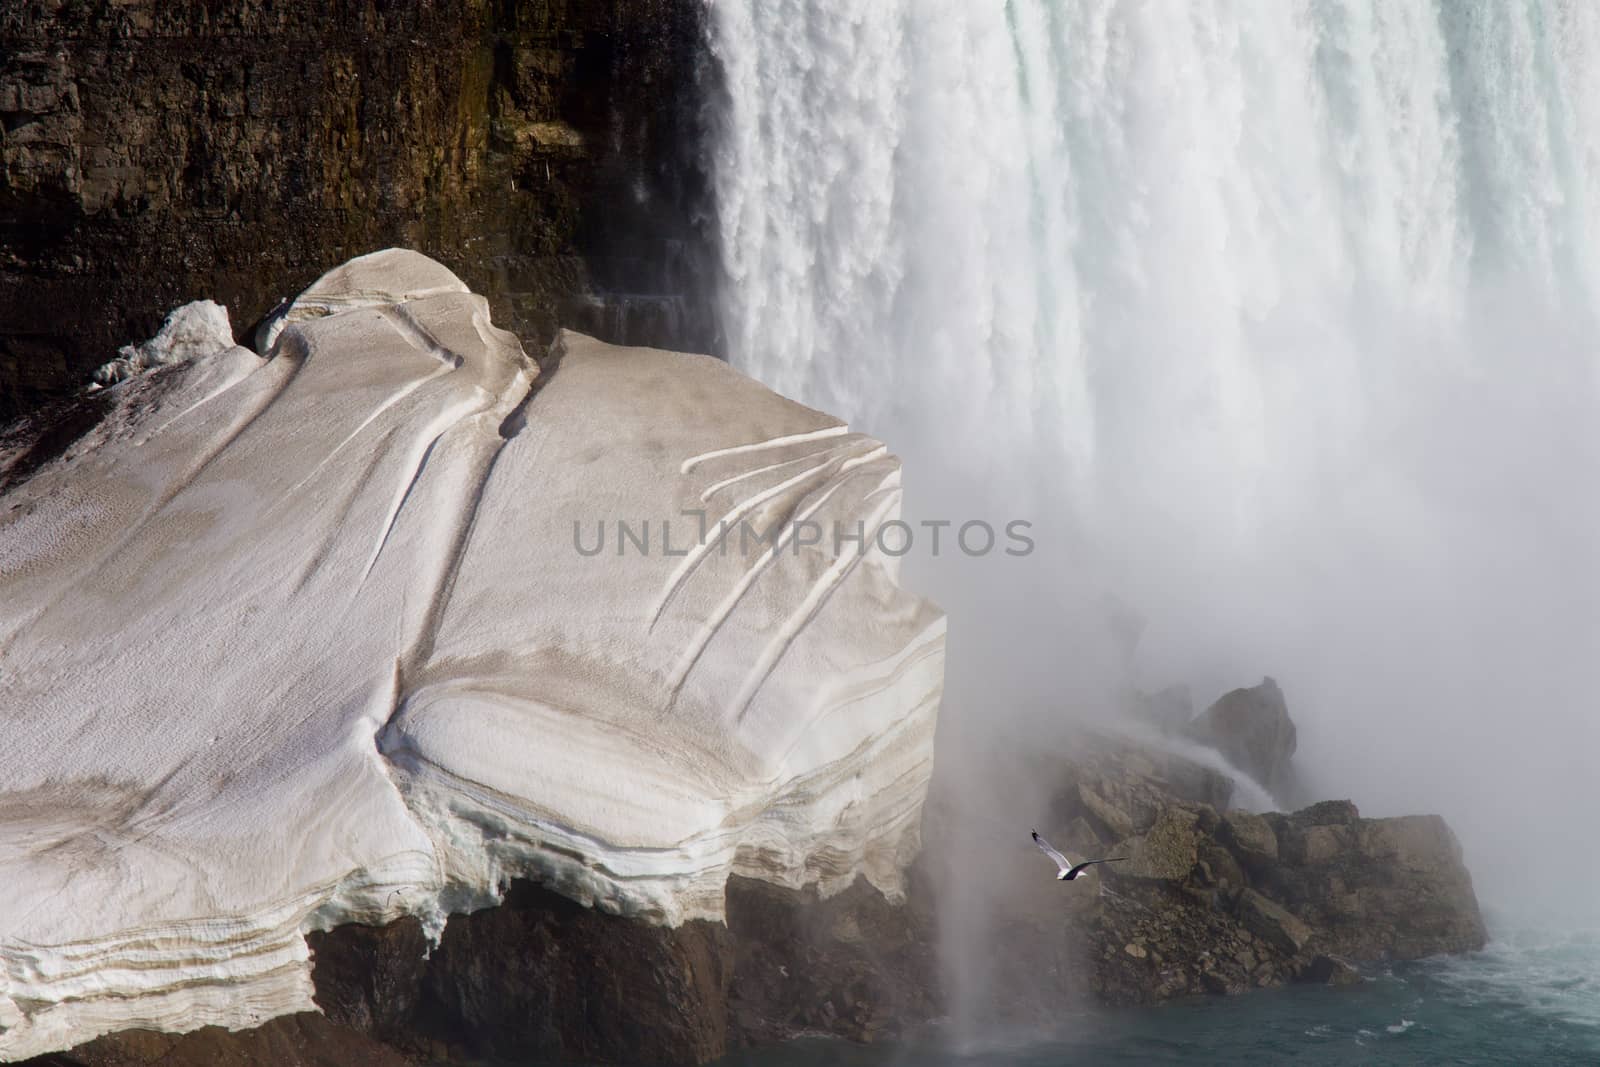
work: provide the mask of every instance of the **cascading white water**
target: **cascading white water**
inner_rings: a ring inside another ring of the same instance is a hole
[[[1040,547],[1028,559],[913,558],[908,571],[952,612],[950,716],[1093,699],[1078,681],[1097,670],[1084,629],[1064,622],[1105,590],[1146,619],[1137,668],[1146,682],[1188,681],[1211,691],[1276,675],[1301,726],[1301,760],[1326,794],[1351,795],[1371,814],[1442,810],[1459,830],[1483,892],[1589,898],[1600,864],[1585,844],[1600,795],[1592,767],[1600,729],[1600,285],[1600,4],[1569,2],[993,0],[714,0],[712,46],[724,79],[714,163],[727,346],[734,363],[781,391],[845,416],[907,457],[909,508],[958,522],[973,514],[1033,519]]]

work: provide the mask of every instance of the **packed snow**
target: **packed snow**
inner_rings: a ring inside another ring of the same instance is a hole
[[[228,342],[155,375],[115,385],[111,426],[0,498],[0,832],[0,1059],[23,1058],[131,1027],[249,1026],[281,1013],[313,1009],[306,931],[413,914],[436,933],[450,913],[492,904],[509,878],[533,877],[581,902],[656,924],[719,917],[730,872],[832,892],[862,874],[893,897],[916,844],[942,681],[944,620],[934,607],[897,587],[895,562],[874,547],[873,529],[899,516],[899,464],[882,446],[706,357],[609,346],[568,332],[556,344],[559,369],[543,377],[514,337],[491,324],[486,302],[433,260],[393,249],[357,259],[325,275],[287,309],[265,359]]]
[[[100,366],[94,374],[95,385],[111,385],[152,368],[201,359],[234,346],[231,323],[225,308],[210,300],[199,300],[179,307],[169,315],[156,336],[140,344],[121,347],[118,358]]]

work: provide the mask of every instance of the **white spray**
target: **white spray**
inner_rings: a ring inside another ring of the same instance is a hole
[[[1588,820],[1600,805],[1594,762],[1600,677],[1600,6],[1582,1],[1450,3],[1332,0],[1153,3],[1123,0],[716,0],[712,41],[726,84],[714,172],[725,282],[721,314],[732,359],[751,374],[887,440],[906,458],[910,517],[1031,519],[1039,547],[1028,559],[912,556],[907,577],[942,600],[952,617],[946,731],[1033,730],[1064,711],[1099,701],[1112,684],[1095,606],[1108,591],[1147,622],[1136,669],[1148,686],[1187,681],[1202,698],[1270,673],[1282,681],[1301,732],[1301,764],[1326,796],[1353,796],[1368,815],[1441,810],[1458,830],[1485,897],[1586,895],[1600,873]]]

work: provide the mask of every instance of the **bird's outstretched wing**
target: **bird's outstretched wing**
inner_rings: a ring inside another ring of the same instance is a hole
[[[1034,830],[1031,835],[1038,848],[1053,860],[1061,871],[1069,871],[1072,867],[1071,862],[1060,852],[1053,847]]]
[[[1080,873],[1087,868],[1095,864],[1126,861],[1126,857],[1112,857],[1108,858],[1094,859],[1084,861],[1071,867],[1066,876],[1066,880],[1072,880]]]

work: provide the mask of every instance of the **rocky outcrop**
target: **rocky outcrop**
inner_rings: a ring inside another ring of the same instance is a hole
[[[328,264],[396,243],[430,252],[490,299],[495,320],[541,351],[563,325],[621,342],[706,350],[706,316],[700,313],[698,90],[704,5],[698,0],[522,0],[452,4],[293,0],[49,0],[0,8],[0,423],[79,386],[128,339],[150,336],[168,310],[202,292],[227,306],[242,339],[279,300],[302,289]]]
[[[1232,852],[1240,864],[1262,875],[1275,866],[1279,858],[1277,838],[1271,822],[1263,816],[1240,810],[1227,811],[1222,817],[1219,838]]]
[[[1147,830],[1176,802],[1188,805],[1194,810],[1209,808],[1214,819],[1216,811],[1227,807],[1235,785],[1225,774],[1192,760],[1151,746],[1101,737],[1080,747],[1053,798],[1052,814],[1057,826],[1065,826],[1077,818],[1084,819],[1099,841],[1116,841]]]
[[[1350,961],[1402,959],[1482,948],[1485,929],[1456,838],[1437,815],[1364,820],[1350,801],[1322,802],[1288,815],[1231,809],[1228,779],[1186,758],[1122,738],[1085,735],[1059,774],[1049,835],[1074,853],[1125,857],[1098,870],[1106,891],[1072,895],[1070,900],[1042,898],[1039,905],[1055,911],[1073,904],[1075,921],[1063,930],[1044,916],[1015,915],[1011,921],[1030,929],[1017,951],[1030,966],[1041,966],[1041,952],[1080,961],[1094,993],[1112,1004],[1143,1004],[1191,994],[1230,994],[1291,981],[1343,984],[1360,979]],[[1035,1020],[1049,1017],[1051,999],[1034,999]],[[1016,1014],[1034,995],[1018,980]]]
[[[1312,937],[1312,930],[1287,910],[1254,890],[1241,889],[1234,903],[1234,913],[1245,929],[1284,955],[1291,957],[1300,952]]]
[[[932,911],[926,885],[916,880],[908,903],[895,906],[863,881],[827,899],[736,876],[727,885],[726,922],[693,921],[675,929],[655,927],[585,908],[529,882],[513,884],[500,906],[452,918],[433,952],[418,922],[407,917],[381,927],[350,925],[310,936],[318,1012],[285,1016],[255,1028],[232,1032],[213,1027],[180,1036],[137,1030],[111,1035],[33,1062],[36,1067],[235,1064],[239,1067],[388,1067],[416,1063],[557,1061],[692,1064],[717,1058],[732,1050],[804,1035],[830,1034],[861,1041],[897,1036],[939,1012]]]
[[[1297,732],[1288,712],[1282,691],[1273,679],[1266,677],[1259,686],[1229,691],[1187,726],[1186,732],[1197,741],[1215,748],[1230,762],[1275,795],[1281,797],[1290,785],[1291,759],[1297,747]]]
[[[1355,959],[1391,958],[1412,959],[1438,953],[1468,951],[1482,947],[1486,935],[1459,843],[1443,819],[1435,814],[1364,820],[1349,802],[1326,802],[1290,815],[1269,815],[1282,846],[1284,862],[1262,873],[1261,887],[1316,927],[1320,934],[1319,947],[1328,952]]]
[[[1121,896],[1107,900],[1092,936],[1098,945],[1097,989],[1112,1002],[1141,1003],[1192,992],[1229,993],[1294,980],[1344,985],[1354,976],[1347,960],[1403,959],[1482,948],[1486,935],[1456,839],[1437,816],[1362,820],[1348,802],[1333,802],[1289,815],[1224,812],[1209,839],[1199,833],[1201,822],[1180,806],[1170,810],[1144,835],[1110,846],[1117,854],[1142,855],[1158,834],[1175,843],[1174,827],[1189,827],[1181,848],[1169,847],[1166,871],[1175,872],[1181,856],[1196,855],[1192,869],[1174,877],[1153,879],[1135,863],[1112,867],[1106,876]],[[1285,841],[1275,860],[1266,841]],[[1146,954],[1117,951],[1131,944]],[[1328,823],[1336,811],[1346,821]]]

